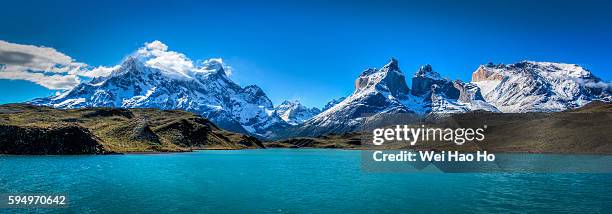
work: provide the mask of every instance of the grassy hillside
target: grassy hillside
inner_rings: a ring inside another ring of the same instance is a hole
[[[228,149],[259,148],[263,147],[260,141],[253,137],[222,130],[206,119],[188,112],[180,111],[166,111],[155,109],[126,109],[96,108],[65,110],[61,110],[24,104],[0,105],[0,154],[95,154],[137,152],[162,152],[189,151],[195,149]]]

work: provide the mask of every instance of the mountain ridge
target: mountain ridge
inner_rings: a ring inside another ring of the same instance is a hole
[[[82,83],[60,95],[32,100],[32,104],[68,109],[87,107],[155,108],[165,109],[180,109],[196,113],[210,119],[222,128],[242,133],[249,133],[265,138],[274,134],[268,130],[282,128],[290,126],[275,114],[273,104],[262,89],[254,85],[250,85],[243,88],[227,77],[225,69],[220,60],[207,60],[200,68],[184,71],[173,70],[175,66],[165,66],[158,63],[166,50],[160,50],[143,47],[135,54],[128,57],[110,76],[95,79],[87,83]]]
[[[509,113],[520,112],[555,112],[580,107],[593,100],[612,101],[610,84],[603,81],[584,68],[574,64],[525,61],[507,65],[488,64],[479,66],[472,74],[472,82],[445,79],[429,64],[421,66],[413,73],[410,87],[406,81],[407,75],[401,70],[397,59],[392,58],[381,68],[364,69],[354,82],[355,89],[351,95],[330,101],[322,110],[307,107],[296,101],[285,101],[275,107],[262,89],[256,85],[240,86],[230,79],[226,67],[221,59],[210,59],[196,65],[182,54],[170,51],[162,43],[147,43],[135,53],[129,56],[106,77],[98,77],[55,96],[31,100],[31,104],[66,109],[90,107],[141,108],[156,108],[164,110],[178,109],[193,112],[208,118],[220,127],[232,131],[251,134],[261,138],[277,138],[289,135],[317,136],[321,134],[354,131],[367,120],[387,114],[441,115],[474,111],[484,111]]]
[[[594,100],[611,102],[610,86],[587,70],[577,65],[558,63],[525,61],[509,65],[482,65],[472,74],[473,82],[465,82],[458,80],[452,81],[442,77],[428,64],[420,67],[412,77],[412,86],[408,88],[405,81],[405,76],[401,71],[397,60],[393,58],[387,64],[380,69],[367,69],[357,78],[353,94],[332,106],[294,130],[296,136],[317,136],[330,133],[339,133],[357,131],[366,122],[371,123],[370,119],[381,119],[383,114],[411,114],[424,116],[428,114],[437,114],[441,115],[477,111],[512,113],[519,112],[557,112],[580,107]],[[519,109],[506,107],[514,99],[522,99]],[[486,81],[499,81],[494,86]],[[543,108],[530,108],[530,106],[546,106]],[[560,87],[559,84],[569,85],[569,88]],[[546,108],[547,104],[554,108]]]

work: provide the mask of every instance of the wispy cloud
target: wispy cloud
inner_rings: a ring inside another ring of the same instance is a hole
[[[569,78],[574,81],[575,81],[579,84],[586,87],[591,88],[599,88],[605,90],[612,91],[612,82],[608,82],[602,81],[598,79],[591,79],[573,78]]]
[[[195,73],[215,71],[216,70],[222,68],[228,77],[232,72],[231,67],[225,64],[221,58],[213,58],[195,62],[183,54],[173,51],[169,51],[167,45],[157,40],[151,42],[145,43],[145,45],[137,51],[136,56],[144,62],[147,66],[159,69],[164,71],[182,75],[189,77],[193,77]]]
[[[40,46],[16,44],[0,40],[0,79],[25,80],[33,82],[47,88],[54,90],[62,90],[69,89],[90,78],[109,76],[113,71],[118,69],[121,65],[117,65],[110,67],[102,66],[94,67],[81,62],[77,62],[71,57],[52,48]],[[173,51],[169,51],[167,45],[157,40],[146,43],[134,53],[132,55],[140,60],[146,66],[159,69],[169,74],[193,78],[198,73],[216,71],[222,68],[226,75],[231,75],[232,71],[231,67],[225,64],[221,58],[213,58],[194,62],[183,54]]]
[[[101,67],[92,68],[85,63],[77,62],[71,57],[52,48],[40,46],[16,44],[0,40],[0,79],[23,80],[30,81],[50,89],[69,89],[80,83],[82,77],[93,77],[106,76],[110,74],[110,68],[101,66]]]
[[[47,88],[52,89],[69,89],[80,83],[80,79],[75,75],[68,75],[54,74],[48,75],[43,73],[39,73],[17,70],[6,70],[2,69],[0,72],[0,79],[20,80],[24,80],[33,82]]]

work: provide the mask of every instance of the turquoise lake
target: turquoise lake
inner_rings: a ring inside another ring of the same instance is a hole
[[[254,212],[275,213],[409,213],[449,212],[456,213],[491,212],[573,212],[612,213],[612,174],[559,173],[374,173],[361,171],[361,151],[310,149],[272,149],[268,150],[201,151],[187,153],[111,155],[103,156],[0,156],[0,193],[68,193],[69,206],[65,208],[41,208],[34,210],[16,209],[4,210],[0,212],[22,212],[26,211],[88,213],[86,212],[125,213],[177,212],[182,213],[250,213]]]

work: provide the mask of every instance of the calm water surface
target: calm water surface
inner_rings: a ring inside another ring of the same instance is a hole
[[[69,193],[70,206],[66,208],[27,210],[22,209],[0,210],[2,212],[40,211],[45,212],[112,212],[127,213],[176,212],[188,213],[199,212],[226,213],[231,212],[303,213],[360,213],[369,212],[392,213],[415,212],[501,212],[516,211],[539,212],[591,212],[612,213],[612,174],[573,174],[569,173],[553,174],[474,173],[454,174],[432,173],[367,173],[360,169],[360,151],[305,149],[293,150],[275,149],[271,150],[204,151],[190,153],[93,156],[0,156],[0,193],[22,192]]]

